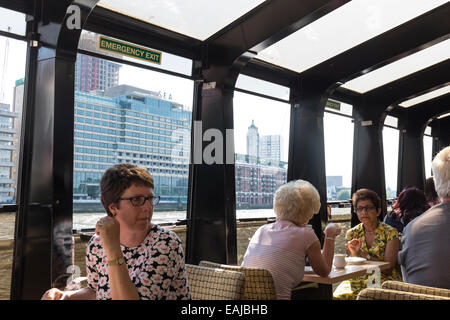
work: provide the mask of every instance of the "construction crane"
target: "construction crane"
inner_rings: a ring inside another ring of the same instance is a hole
[[[9,43],[9,39],[7,36],[6,38],[5,51],[4,55],[2,72],[1,76],[0,89],[0,102],[5,102],[4,97],[5,93],[6,79],[6,72],[8,64]],[[6,31],[10,32],[11,28],[12,27],[8,26],[8,30]]]

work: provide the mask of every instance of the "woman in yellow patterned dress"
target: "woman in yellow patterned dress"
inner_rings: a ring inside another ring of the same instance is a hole
[[[377,194],[373,191],[368,189],[360,189],[352,196],[352,201],[359,220],[361,223],[346,232],[346,246],[348,255],[352,257],[362,257],[370,260],[390,262],[389,268],[381,272],[381,283],[387,280],[394,280],[401,281],[401,274],[397,262],[397,257],[399,249],[399,240],[398,231],[389,225],[379,220],[379,216],[381,212],[381,201]],[[355,299],[360,291],[367,287],[367,279],[369,275],[366,275],[342,282],[335,291],[333,295],[334,299]]]

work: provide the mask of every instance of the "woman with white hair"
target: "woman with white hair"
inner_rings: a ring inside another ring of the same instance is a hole
[[[325,235],[324,247],[322,253],[319,240],[311,227],[306,224],[320,209],[320,197],[314,186],[305,180],[297,180],[288,183],[278,188],[274,196],[274,211],[277,218],[275,223],[264,225],[257,230],[251,239],[242,263],[246,267],[260,267],[270,271],[274,280],[278,299],[291,299],[291,290],[302,281],[304,273],[305,257],[308,257],[311,266],[318,275],[325,277],[330,273],[334,254],[334,238],[342,232],[338,225],[332,223],[328,225],[324,231]]]
[[[427,211],[409,223],[404,230],[404,234],[402,238],[402,251],[399,252],[398,259],[402,269],[403,280],[406,282],[421,285],[450,289],[450,274],[449,270],[450,262],[450,157],[450,146],[447,146],[436,155],[432,163],[432,167],[436,191],[442,202],[432,207]]]

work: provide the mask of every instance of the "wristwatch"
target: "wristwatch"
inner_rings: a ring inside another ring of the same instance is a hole
[[[125,262],[124,257],[122,256],[118,258],[113,260],[108,260],[108,266],[110,266],[119,265],[119,266],[124,264]]]

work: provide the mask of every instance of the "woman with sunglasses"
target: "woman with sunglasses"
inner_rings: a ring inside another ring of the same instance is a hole
[[[361,257],[370,260],[390,262],[390,267],[381,273],[381,283],[387,280],[401,280],[401,276],[399,268],[397,264],[397,257],[399,249],[399,238],[397,229],[379,220],[381,212],[381,201],[378,195],[374,191],[367,189],[360,189],[352,196],[352,203],[358,218],[361,223],[348,230],[346,234],[346,242],[347,254],[351,257]],[[334,293],[334,299],[356,299],[358,293],[363,289],[367,287],[367,276],[360,277],[341,283]]]
[[[54,288],[47,291],[42,298],[51,300],[90,299],[104,300],[109,299],[154,299],[187,299],[191,298],[186,276],[184,257],[181,242],[175,233],[164,229],[151,223],[154,206],[158,204],[160,198],[153,193],[154,185],[153,178],[146,169],[132,164],[119,164],[108,169],[104,174],[100,183],[102,203],[108,215],[100,219],[96,225],[96,233],[89,242],[86,251],[87,287],[76,291],[64,291]]]

